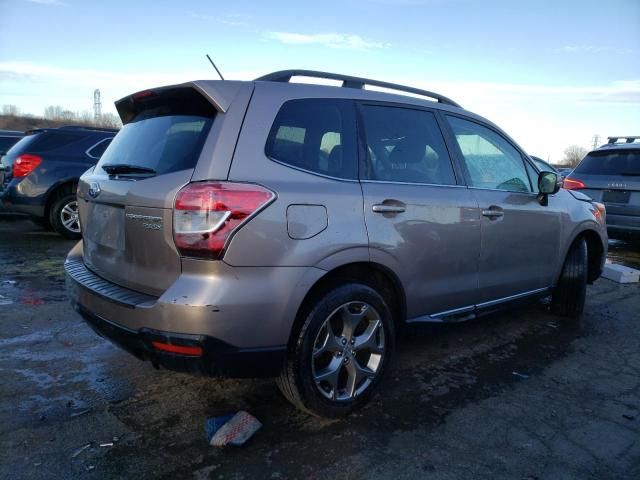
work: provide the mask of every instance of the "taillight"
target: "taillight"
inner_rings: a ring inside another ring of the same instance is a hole
[[[222,259],[227,241],[232,234],[253,215],[272,201],[276,197],[273,192],[259,185],[224,182],[203,182],[189,184],[179,191],[175,201],[173,223],[175,244],[181,255],[186,256],[213,259]]]
[[[42,159],[40,156],[29,154],[24,154],[17,157],[13,165],[13,177],[25,177],[31,173],[42,161]]]
[[[146,91],[141,91],[136,93],[132,95],[133,100],[136,101],[152,98],[152,97],[156,97],[157,95],[154,91],[150,90],[144,90]]]
[[[575,190],[582,189],[586,188],[586,185],[581,181],[568,178],[563,179],[563,188],[567,189],[568,190]]]
[[[594,218],[604,224],[606,221],[606,209],[605,205],[599,202],[592,201],[593,206],[595,207],[593,211],[592,212],[594,216]]]

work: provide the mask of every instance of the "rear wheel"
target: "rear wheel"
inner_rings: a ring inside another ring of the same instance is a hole
[[[74,188],[70,186],[64,188],[55,198],[51,206],[49,213],[49,221],[56,232],[66,238],[73,239],[77,239],[81,237],[81,233],[78,212],[78,204]]]
[[[335,418],[343,416],[367,403],[381,379],[390,359],[394,343],[394,331],[392,314],[384,298],[371,287],[357,283],[348,283],[337,287],[313,299],[307,307],[303,323],[289,348],[288,357],[277,383],[286,398],[299,408],[318,416]]]
[[[552,312],[558,315],[576,318],[580,316],[584,309],[586,294],[588,267],[587,245],[585,239],[578,239],[571,247],[567,255],[560,278],[553,294],[551,307]]]

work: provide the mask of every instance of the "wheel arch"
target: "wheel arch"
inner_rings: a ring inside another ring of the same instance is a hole
[[[70,188],[75,191],[80,178],[71,177],[57,182],[52,186],[48,190],[45,195],[44,204],[44,218],[49,218],[50,211],[51,207],[57,196],[61,192],[66,188]]]
[[[396,327],[406,319],[406,297],[401,281],[394,272],[384,265],[369,261],[355,261],[334,267],[317,279],[300,302],[290,334],[290,340],[297,337],[298,331],[313,300],[319,297],[333,286],[347,282],[359,282],[374,288],[388,301],[396,323]]]
[[[567,255],[575,243],[583,238],[587,244],[588,266],[588,273],[587,280],[590,285],[602,274],[602,272],[606,256],[606,247],[603,242],[602,235],[596,230],[585,225],[583,228],[575,232],[564,253],[560,267],[556,275],[556,285],[563,268]]]

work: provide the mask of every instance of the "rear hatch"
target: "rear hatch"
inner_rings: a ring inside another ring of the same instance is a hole
[[[104,153],[97,165],[82,176],[78,190],[80,219],[83,232],[84,260],[86,266],[100,276],[110,281],[134,290],[153,295],[159,295],[170,286],[181,272],[180,256],[174,245],[172,227],[172,208],[177,191],[189,182],[207,139],[217,113],[213,104],[192,86],[180,86],[142,92],[118,101],[116,105],[124,125]]]
[[[604,203],[607,207],[607,213],[612,214],[640,216],[640,148],[608,148],[590,152],[569,176],[569,182],[570,188],[575,188],[584,193],[596,201]]]

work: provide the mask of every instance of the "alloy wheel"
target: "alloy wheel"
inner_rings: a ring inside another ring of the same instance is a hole
[[[312,364],[313,379],[320,393],[329,400],[338,401],[348,401],[362,394],[372,383],[380,369],[385,352],[385,337],[383,324],[380,315],[370,304],[360,301],[353,301],[341,305],[328,316],[321,327],[314,342]]]

